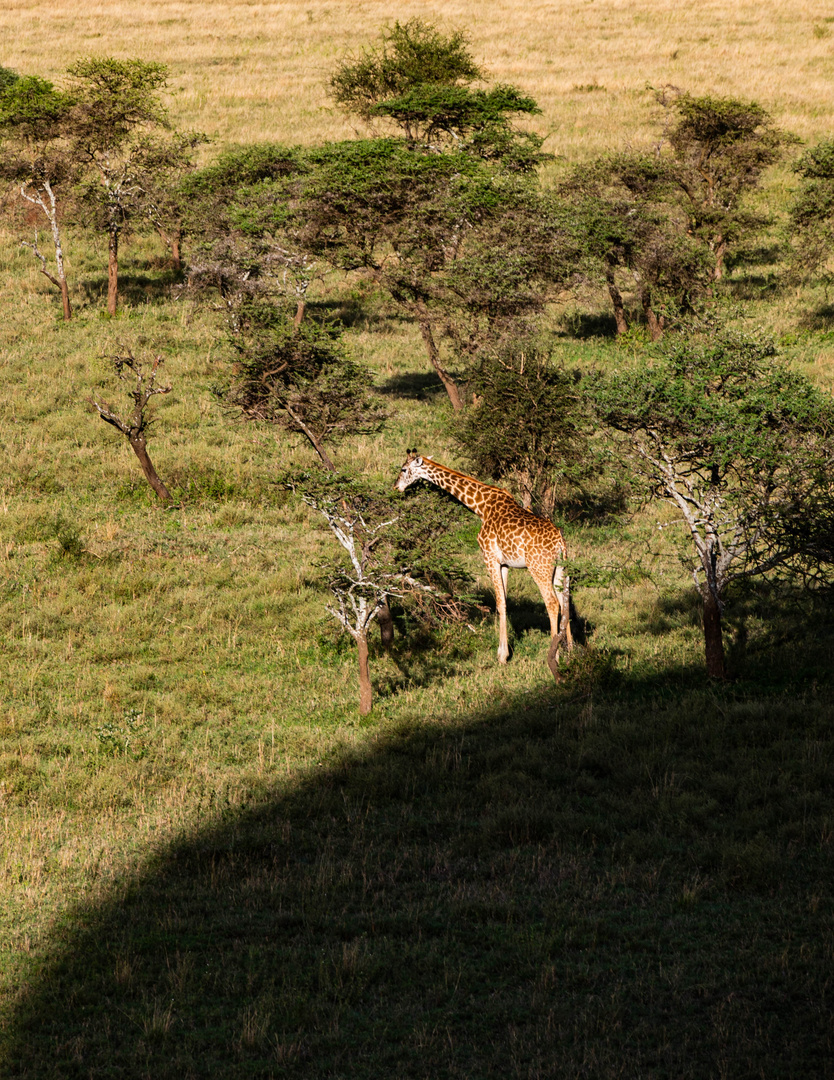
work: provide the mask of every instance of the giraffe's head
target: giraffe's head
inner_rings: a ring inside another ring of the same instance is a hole
[[[423,470],[423,459],[417,452],[416,448],[407,452],[407,456],[396,481],[394,487],[399,491],[403,493],[408,486],[424,476]]]

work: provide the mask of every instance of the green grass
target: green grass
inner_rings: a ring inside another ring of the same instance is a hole
[[[56,1077],[731,1077],[806,1078],[832,1076],[831,1032],[834,622],[827,598],[755,590],[734,597],[726,615],[731,684],[705,684],[698,607],[680,557],[687,540],[657,507],[617,524],[566,526],[576,573],[573,599],[584,642],[555,686],[545,665],[547,622],[533,580],[519,571],[510,576],[514,656],[507,668],[496,665],[493,619],[429,634],[399,633],[392,657],[373,653],[374,713],[358,717],[355,652],[327,620],[317,563],[334,552],[331,536],[273,480],[285,466],[313,463],[306,446],[222,416],[210,393],[227,357],[219,315],[168,297],[166,271],[151,240],[125,249],[126,302],[115,321],[101,318],[102,272],[92,249],[76,246],[77,319],[64,326],[54,296],[7,237],[0,258],[12,281],[0,333],[0,1009],[0,1075],[35,1080]],[[337,462],[391,481],[409,444],[454,463],[445,395],[428,375],[417,332],[371,292],[334,282],[317,299],[342,315],[354,352],[372,367],[391,414],[383,432],[336,448]],[[158,506],[124,440],[100,421],[86,399],[97,390],[116,405],[127,400],[100,357],[119,345],[162,354],[173,392],[160,400],[149,451],[178,506]],[[822,294],[758,287],[762,266],[742,265],[723,288],[745,299],[744,318],[780,334],[787,356],[825,387],[832,384],[831,324]],[[646,346],[640,333],[617,346],[606,334],[605,309],[585,306],[562,318],[559,350],[578,366],[631,364]],[[475,519],[462,512],[457,541],[486,603],[492,604],[477,552]]]

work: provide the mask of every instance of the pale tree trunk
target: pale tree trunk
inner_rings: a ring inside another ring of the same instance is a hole
[[[65,321],[69,321],[72,316],[68,286],[64,266],[64,260],[62,244],[57,218],[57,209],[51,188],[46,181],[44,185],[48,191],[51,202],[51,211],[49,217],[53,240],[59,284],[62,300],[63,314]]]
[[[360,715],[366,715],[370,713],[372,708],[372,688],[369,667],[369,654],[367,632],[364,627],[357,636],[358,659],[359,665]]]
[[[40,207],[49,222],[54,247],[57,278],[47,271],[45,258],[38,250],[36,233],[34,245],[27,244],[41,263],[41,271],[48,280],[59,289],[62,300],[63,316],[65,321],[71,320],[72,313],[67,279],[65,271],[63,249],[57,214],[57,202],[49,180],[44,180],[41,184],[42,191],[36,198],[27,194],[25,183],[21,189],[21,195],[28,201]],[[44,200],[44,193],[48,200]]]

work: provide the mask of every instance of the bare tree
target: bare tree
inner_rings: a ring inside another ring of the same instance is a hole
[[[157,370],[164,360],[158,354],[152,362],[149,370],[135,358],[129,349],[124,349],[121,353],[110,357],[117,375],[121,380],[128,380],[130,371],[135,379],[134,389],[129,392],[133,402],[133,413],[126,421],[107,402],[100,402],[94,398],[89,399],[103,421],[114,427],[125,436],[139,461],[146,479],[159,498],[166,504],[173,503],[173,498],[168,489],[157,473],[147,451],[147,431],[152,421],[147,410],[153,396],[170,393],[172,386],[155,386]]]
[[[384,491],[354,475],[320,470],[311,473],[291,474],[280,480],[324,519],[347,558],[325,563],[324,579],[333,599],[326,609],[357,644],[361,714],[365,715],[372,709],[369,633],[375,620],[380,626],[383,647],[389,648],[394,627],[388,600],[394,597],[422,625],[428,627],[451,622],[466,623],[474,606],[460,601],[454,594],[459,584],[469,580],[445,548],[445,540],[452,524],[454,511],[446,504],[439,508],[435,500],[414,498],[405,506],[395,504],[390,490]]]

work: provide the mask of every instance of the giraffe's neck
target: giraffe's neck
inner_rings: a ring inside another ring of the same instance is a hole
[[[508,494],[501,489],[481,482],[424,457],[422,471],[426,479],[451,494],[481,518],[496,497],[503,497]]]

